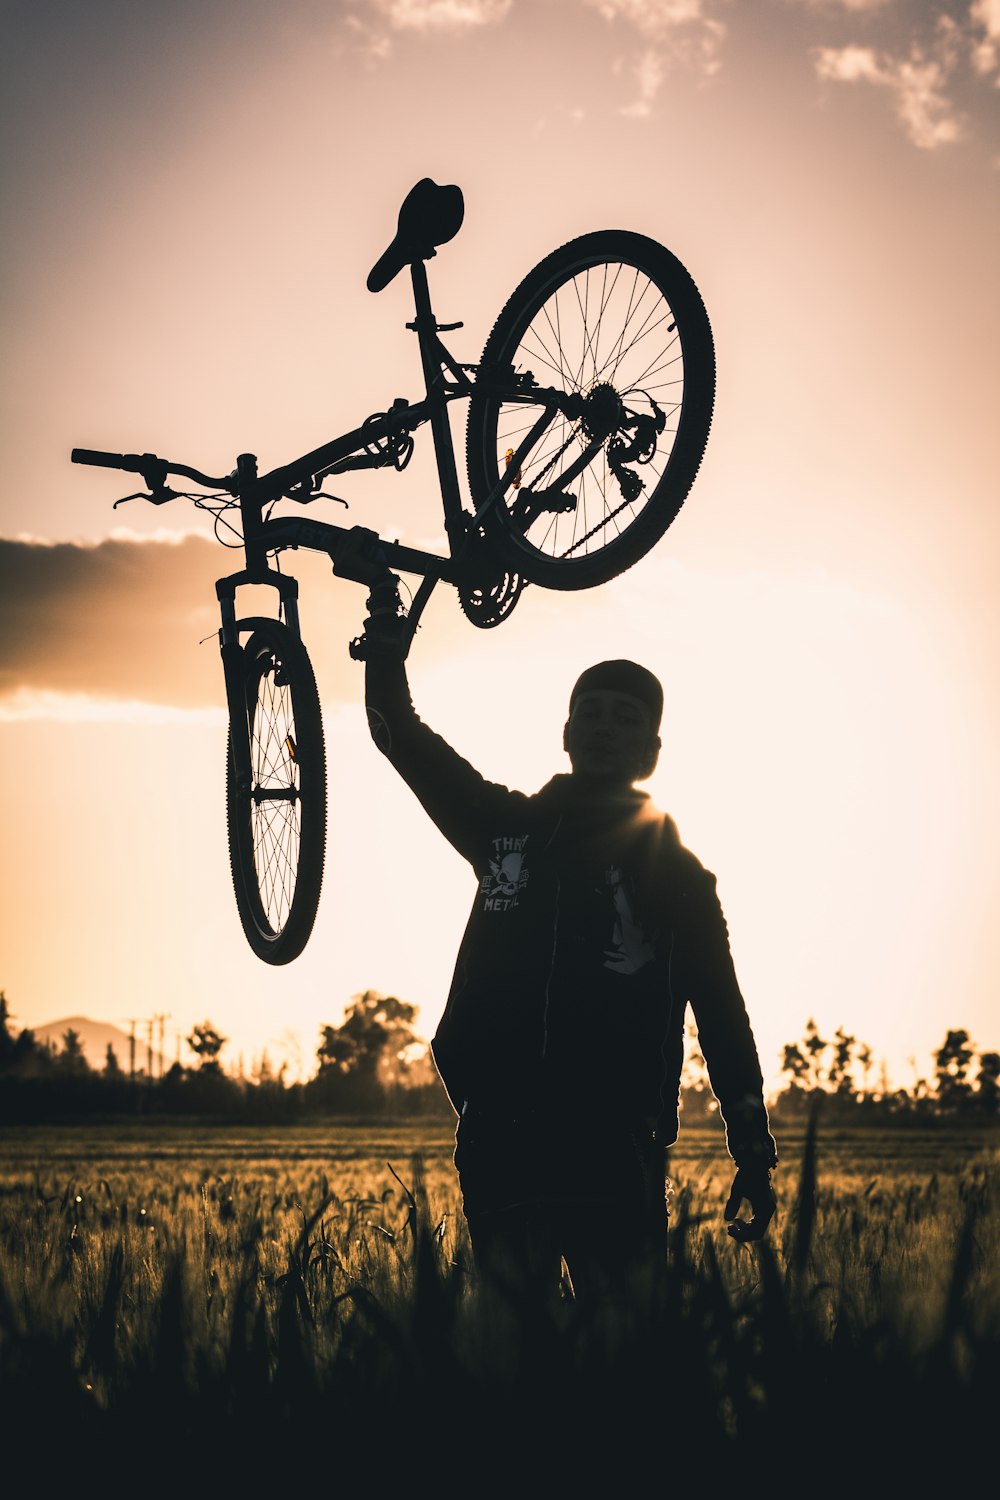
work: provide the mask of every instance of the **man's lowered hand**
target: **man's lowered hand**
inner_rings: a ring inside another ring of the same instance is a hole
[[[728,1223],[728,1234],[740,1243],[762,1239],[776,1211],[777,1203],[770,1179],[770,1169],[759,1167],[738,1168],[724,1212],[724,1218]],[[749,1202],[752,1216],[747,1220],[738,1218],[743,1202]]]

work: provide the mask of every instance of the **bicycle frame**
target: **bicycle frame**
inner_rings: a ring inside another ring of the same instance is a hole
[[[453,359],[438,334],[461,327],[461,323],[439,325],[431,307],[425,264],[418,260],[410,265],[416,318],[405,326],[417,333],[425,388],[424,398],[413,405],[400,398],[390,410],[290,463],[258,476],[256,456],[240,454],[234,476],[221,483],[240,501],[246,567],[216,581],[221,614],[220,645],[234,737],[233,752],[237,774],[249,778],[250,754],[242,692],[241,630],[252,629],[256,621],[236,619],[235,591],[244,584],[271,585],[279,592],[279,612],[295,635],[300,636],[297,579],[268,565],[269,552],[302,548],[328,553],[338,575],[367,583],[375,568],[423,575],[406,617],[407,648],[437,580],[456,583],[469,536],[518,474],[524,459],[559,410],[575,415],[581,399],[561,391],[503,387],[504,399],[543,404],[543,411],[513,455],[495,489],[473,516],[462,505],[447,403],[472,396],[476,385],[465,368]],[[322,478],[354,469],[386,466],[394,461],[378,444],[392,445],[429,421],[431,427],[450,553],[448,558],[382,538],[367,528],[341,526],[304,517],[286,516],[264,520],[264,508],[284,497],[308,503]],[[572,478],[576,468],[567,471],[563,483]]]
[[[397,233],[368,276],[368,289],[377,293],[408,266],[423,381],[422,397],[413,404],[401,397],[351,431],[263,475],[253,454],[240,454],[232,473],[221,479],[149,454],[114,454],[74,448],[72,461],[140,474],[146,490],[134,496],[158,505],[185,494],[223,523],[239,508],[243,527],[229,527],[243,553],[243,566],[215,582],[221,617],[219,636],[230,722],[227,813],[236,903],[250,946],[266,962],[287,963],[302,950],[315,916],[322,876],[326,783],[322,720],[314,673],[300,639],[297,580],[277,566],[280,552],[302,548],[328,555],[335,575],[368,585],[370,618],[349,651],[366,660],[389,612],[397,618],[393,636],[405,658],[422,611],[439,579],[454,586],[469,622],[487,630],[506,619],[527,582],[557,589],[592,588],[638,562],[671,524],[699,468],[711,418],[715,371],[711,331],[698,290],[680,262],[658,243],[627,231],[599,231],[561,246],[526,275],[500,312],[477,365],[456,362],[441,339],[462,323],[439,324],[432,309],[424,262],[462,226],[462,193],[422,178],[400,208]],[[440,554],[382,538],[372,529],[305,518],[293,508],[323,497],[325,477],[365,468],[407,467],[417,428],[430,424],[447,540]],[[466,499],[461,495],[448,404],[457,398],[469,401]],[[273,586],[279,605],[265,616],[237,617],[237,593],[244,584]],[[407,613],[399,603],[396,572],[421,578]],[[169,475],[185,476],[208,495],[167,488]],[[650,488],[637,469],[659,456]],[[523,366],[539,362],[545,386]],[[294,502],[288,514],[275,514],[284,500]]]
[[[452,400],[472,397],[476,384],[466,372],[478,367],[459,365],[441,341],[439,333],[462,327],[461,323],[439,325],[431,307],[425,264],[420,260],[410,264],[416,318],[405,326],[417,333],[425,388],[424,398],[413,405],[400,398],[390,410],[290,463],[259,476],[254,455],[240,455],[232,491],[241,504],[246,568],[218,581],[216,589],[222,610],[222,644],[236,640],[234,593],[241,584],[272,584],[278,590],[286,622],[298,634],[296,580],[267,566],[267,554],[276,549],[306,548],[328,553],[339,576],[354,577],[349,560],[338,567],[338,553],[361,557],[368,567],[357,581],[367,581],[372,565],[424,575],[407,616],[411,636],[436,581],[456,582],[467,540],[517,475],[526,457],[559,410],[571,417],[582,412],[582,398],[559,390],[512,384],[501,388],[505,400],[543,406],[543,411],[508,462],[498,484],[473,516],[462,505],[447,406]],[[348,528],[292,515],[263,520],[264,507],[284,497],[307,503],[321,478],[355,469],[386,466],[394,460],[370,449],[381,443],[390,444],[428,422],[431,426],[450,553],[448,558],[383,539],[365,527]],[[563,472],[560,489],[591,459],[588,446],[577,463]]]
[[[423,575],[406,617],[405,642],[407,649],[434,585],[441,580],[457,585],[483,518],[518,477],[524,460],[559,411],[570,418],[584,415],[583,397],[561,390],[543,388],[512,370],[484,372],[480,366],[458,364],[438,336],[464,325],[438,323],[432,309],[424,260],[409,262],[415,308],[414,320],[405,326],[417,334],[425,390],[423,399],[413,404],[401,398],[360,426],[289,463],[259,476],[254,454],[239,455],[234,472],[225,478],[215,478],[189,466],[171,463],[152,454],[122,455],[75,449],[72,460],[140,473],[155,504],[174,498],[165,485],[168,474],[181,474],[208,488],[226,491],[238,501],[241,510],[245,567],[216,581],[216,593],[221,612],[220,644],[233,737],[233,757],[238,774],[249,779],[250,759],[239,634],[261,623],[256,619],[237,620],[235,590],[246,584],[274,586],[279,596],[279,613],[293,634],[300,637],[297,579],[268,565],[268,553],[303,548],[327,553],[337,575],[369,584],[377,573],[395,570]],[[406,465],[411,432],[428,422],[431,426],[449,549],[447,558],[389,540],[364,527],[346,527],[296,516],[264,518],[265,509],[284,497],[305,504],[317,497],[318,484],[324,477],[357,469]],[[462,507],[448,409],[449,401],[472,397],[478,385],[508,401],[544,408],[475,514]],[[590,459],[592,445],[585,445],[580,461],[564,470],[553,491],[561,490]]]
[[[512,368],[492,370],[456,362],[438,335],[464,326],[460,323],[438,324],[432,308],[424,260],[409,262],[415,309],[414,319],[405,326],[417,334],[424,384],[424,398],[412,404],[400,397],[388,411],[293,461],[260,476],[255,454],[240,454],[234,472],[222,480],[151,455],[118,455],[74,449],[74,461],[117,467],[141,474],[150,492],[146,497],[158,504],[173,497],[165,487],[168,473],[184,475],[209,488],[228,491],[240,503],[245,567],[216,581],[221,616],[220,643],[233,734],[233,755],[239,773],[249,775],[249,755],[239,635],[260,622],[236,619],[235,590],[246,584],[274,586],[279,596],[279,614],[294,634],[300,637],[297,579],[268,565],[268,553],[302,548],[327,553],[337,575],[369,584],[377,573],[394,570],[423,575],[406,616],[404,646],[407,650],[422,612],[438,580],[459,585],[484,519],[519,476],[527,457],[558,413],[573,420],[585,416],[586,402],[583,395],[537,385],[530,374],[518,376]],[[431,427],[449,550],[447,558],[389,540],[364,527],[346,527],[296,516],[264,517],[265,509],[284,497],[305,505],[316,497],[322,478],[357,469],[406,465],[411,432],[428,422]],[[478,388],[507,402],[543,408],[474,514],[462,507],[448,408],[450,401],[472,397]],[[602,438],[596,437],[584,444],[576,461],[564,468],[544,499],[524,493],[518,500],[526,523],[533,504],[540,509],[559,508],[558,496],[590,461]]]

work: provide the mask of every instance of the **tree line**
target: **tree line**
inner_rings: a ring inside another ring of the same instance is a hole
[[[920,1075],[911,1059],[914,1075],[911,1085],[891,1085],[884,1061],[877,1065],[871,1048],[839,1026],[830,1038],[823,1038],[814,1020],[808,1020],[802,1039],[783,1045],[780,1089],[768,1105],[775,1119],[806,1119],[817,1103],[822,1104],[825,1118],[850,1123],[963,1119],[1000,1120],[1000,1052],[978,1049],[966,1029],[949,1029],[933,1057],[933,1070],[927,1078]],[[687,1115],[712,1113],[717,1108],[702,1055],[696,1049],[685,1062],[682,1097]]]
[[[151,1071],[124,1069],[110,1043],[101,1069],[90,1067],[79,1032],[68,1028],[57,1048],[25,1028],[15,1032],[7,996],[0,990],[0,1119],[9,1121],[129,1113],[220,1116],[251,1121],[289,1121],[327,1115],[452,1117],[452,1109],[431,1062],[428,1045],[415,1034],[416,1006],[369,989],[353,998],[340,1026],[322,1025],[314,1075],[305,1082],[288,1082],[286,1064],[275,1069],[264,1054],[249,1077],[223,1067],[222,1056],[228,1040],[207,1020],[194,1027],[185,1042],[195,1061],[189,1068],[177,1062],[158,1077]],[[783,1048],[781,1089],[768,1105],[775,1120],[803,1118],[821,1100],[825,1112],[847,1122],[1000,1120],[1000,1052],[978,1050],[965,1029],[949,1029],[934,1057],[934,1070],[927,1079],[915,1074],[912,1085],[890,1087],[884,1064],[877,1066],[870,1048],[840,1028],[826,1040],[811,1019],[801,1039]],[[718,1113],[704,1061],[696,1046],[689,1049],[682,1077],[682,1115],[687,1120],[708,1120]]]
[[[275,1068],[264,1053],[249,1077],[222,1066],[227,1040],[208,1019],[194,1027],[184,1041],[194,1060],[189,1067],[176,1062],[158,1077],[152,1067],[125,1069],[109,1042],[102,1068],[91,1067],[79,1032],[69,1027],[56,1047],[26,1028],[16,1032],[6,994],[0,990],[0,1120],[43,1120],[50,1117],[134,1113],[177,1115],[215,1115],[249,1120],[278,1121],[333,1114],[413,1116],[453,1114],[431,1062],[428,1047],[415,1034],[416,1006],[370,990],[354,997],[340,1026],[322,1026],[315,1074],[305,1083],[287,1081],[287,1064]]]

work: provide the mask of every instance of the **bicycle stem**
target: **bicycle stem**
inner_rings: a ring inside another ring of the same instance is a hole
[[[248,572],[267,571],[266,550],[258,538],[263,523],[262,508],[258,484],[257,460],[254,454],[240,454],[237,458],[237,490],[243,519],[244,541]]]

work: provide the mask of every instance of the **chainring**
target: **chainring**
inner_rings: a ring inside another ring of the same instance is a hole
[[[462,577],[457,586],[461,608],[472,624],[481,629],[493,628],[506,619],[516,605],[525,581],[519,574],[509,571],[501,561],[481,547],[476,554],[475,561],[464,568]]]

